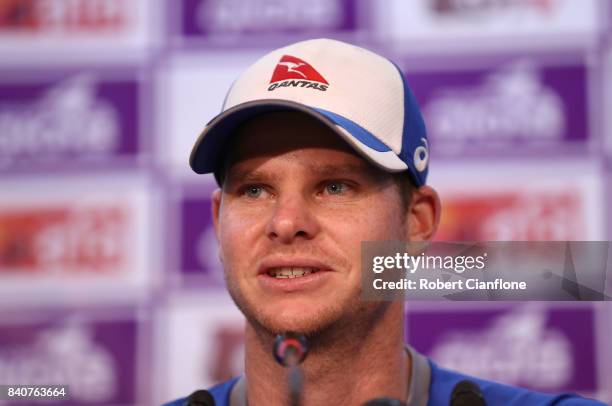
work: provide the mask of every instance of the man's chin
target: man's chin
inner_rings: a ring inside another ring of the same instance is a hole
[[[333,317],[333,312],[325,311],[322,310],[305,312],[302,310],[291,311],[286,309],[282,311],[265,312],[265,311],[258,312],[250,317],[247,316],[252,325],[261,327],[270,334],[274,335],[285,332],[293,332],[303,334],[307,336],[314,336],[327,329],[334,324],[336,317]]]
[[[333,327],[343,316],[343,301],[337,299],[333,302],[314,301],[311,299],[307,301],[300,300],[280,301],[272,300],[264,301],[247,298],[230,289],[230,293],[236,305],[245,316],[250,325],[261,332],[273,335],[290,331],[311,336],[316,335]]]

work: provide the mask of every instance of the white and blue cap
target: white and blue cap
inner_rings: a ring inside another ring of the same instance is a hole
[[[327,39],[315,39],[296,43],[273,51],[261,58],[240,75],[229,90],[221,113],[208,123],[196,141],[190,157],[190,165],[196,173],[214,173],[222,163],[226,144],[237,127],[250,118],[263,113],[275,111],[299,111],[319,119],[325,123],[369,161],[389,172],[408,171],[416,186],[424,185],[428,172],[429,152],[425,125],[416,101],[401,72],[395,64],[383,57],[365,49],[339,41]]]

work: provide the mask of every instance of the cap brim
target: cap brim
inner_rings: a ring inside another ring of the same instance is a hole
[[[235,106],[221,113],[210,121],[199,136],[192,150],[190,157],[190,166],[198,174],[213,173],[223,161],[225,147],[231,135],[242,123],[251,118],[264,113],[276,111],[298,111],[319,119],[366,158],[376,165],[390,172],[397,172],[408,170],[408,166],[387,146],[362,127],[348,119],[328,111],[285,100],[266,99],[247,102]]]

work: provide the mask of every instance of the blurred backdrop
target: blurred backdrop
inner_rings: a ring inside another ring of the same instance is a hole
[[[185,394],[242,371],[242,318],[225,293],[209,211],[209,196],[215,185],[211,178],[190,173],[187,162],[191,145],[206,122],[219,112],[225,92],[239,72],[269,50],[304,38],[331,37],[366,46],[398,62],[422,107],[430,134],[432,157],[430,183],[442,193],[443,217],[438,240],[611,240],[612,165],[612,6],[602,0],[0,0],[0,384],[59,383],[70,384],[71,405],[151,405]],[[612,308],[609,303],[422,303],[407,304],[407,340],[440,364],[479,376],[544,391],[574,391],[612,401]]]

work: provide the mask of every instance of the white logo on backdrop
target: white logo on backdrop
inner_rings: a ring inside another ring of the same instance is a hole
[[[90,75],[78,75],[58,84],[48,90],[37,100],[28,104],[13,103],[0,105],[0,159],[9,164],[12,159],[27,157],[45,160],[66,152],[79,153],[85,155],[111,152],[116,147],[119,136],[119,121],[117,113],[110,103],[96,99],[96,83]]]
[[[424,112],[430,133],[436,141],[446,143],[473,141],[489,143],[519,139],[524,139],[533,142],[561,139],[566,129],[563,101],[554,90],[543,85],[535,68],[527,63],[520,62],[493,73],[486,77],[483,83],[474,87],[453,87],[441,89],[425,107]]]
[[[36,21],[38,29],[44,29],[56,33],[61,30],[70,32],[74,38],[75,29],[101,32],[102,30],[109,31],[113,29],[117,30],[126,25],[126,21],[130,21],[129,8],[124,0],[75,0],[65,1],[42,0],[31,3],[24,3],[22,11],[26,16]]]
[[[550,241],[573,240],[584,234],[584,221],[580,213],[580,203],[575,199],[566,195],[537,195],[533,193],[527,198],[518,198],[509,206],[497,211],[492,215],[485,219],[481,227],[481,239],[489,241],[493,240],[504,241],[519,241],[523,240]]]
[[[430,355],[433,359],[445,367],[458,370],[471,375],[515,385],[526,385],[543,390],[550,389],[560,389],[567,384],[572,375],[573,367],[572,348],[568,339],[561,330],[546,327],[547,316],[546,310],[536,306],[522,306],[498,318],[487,328],[478,332],[466,331],[456,331],[440,338]]]
[[[332,28],[342,22],[343,14],[342,5],[339,1],[319,0],[300,1],[276,0],[209,0],[201,3],[197,12],[199,26],[207,31],[218,32],[238,32],[252,30],[267,32],[272,30],[295,29],[301,28],[311,30],[326,28]]]
[[[50,222],[34,236],[32,250],[40,269],[62,269],[67,272],[71,270],[78,272],[106,271],[115,272],[123,268],[131,252],[127,241],[130,230],[130,225],[127,219],[128,215],[123,210],[117,211],[115,216],[111,208],[71,209],[63,221]]]
[[[51,384],[68,385],[71,398],[78,401],[89,402],[100,402],[107,401],[113,398],[117,389],[116,373],[117,367],[113,358],[107,349],[94,342],[93,333],[85,326],[76,323],[41,330],[31,344],[23,344],[8,348],[0,349],[0,384],[33,384],[47,385]]]

